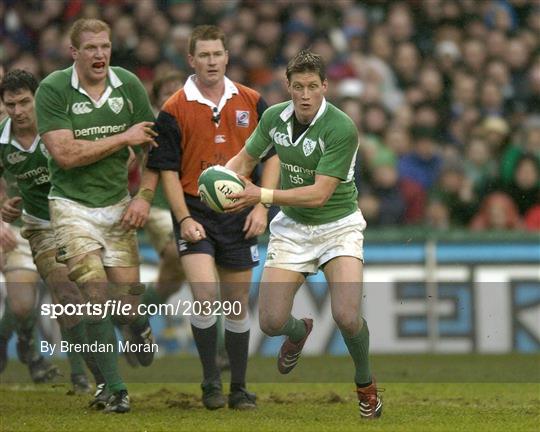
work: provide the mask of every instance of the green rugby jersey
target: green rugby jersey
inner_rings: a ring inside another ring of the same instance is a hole
[[[109,67],[108,86],[99,101],[94,101],[80,85],[75,66],[63,70],[54,72],[42,81],[36,94],[36,109],[39,131],[42,136],[46,132],[63,129],[72,129],[75,139],[88,140],[88,146],[93,141],[123,132],[133,125],[143,121],[155,121],[146,91],[137,77],[129,71],[119,67]],[[89,165],[65,170],[59,167],[53,158],[48,159],[52,185],[50,196],[71,199],[89,207],[102,207],[115,204],[128,195],[128,172],[126,164],[129,154],[128,148],[124,148],[109,156]]]
[[[0,176],[3,176],[5,172],[9,173],[12,179],[16,181],[20,195],[22,198],[24,211],[32,216],[45,220],[49,220],[48,195],[50,189],[49,174],[47,157],[48,153],[38,134],[29,149],[24,149],[16,140],[11,131],[11,119],[7,118],[0,125]]]
[[[352,120],[343,112],[323,99],[321,106],[307,130],[292,143],[292,128],[294,109],[291,101],[278,104],[266,110],[254,132],[246,142],[246,151],[253,157],[259,159],[274,146],[280,160],[281,188],[285,190],[314,184],[316,174],[339,178],[341,182],[325,205],[319,208],[307,208],[283,206],[281,211],[296,221],[308,225],[317,225],[335,221],[351,214],[357,210],[357,192],[354,180],[354,169],[358,144],[358,132]]]

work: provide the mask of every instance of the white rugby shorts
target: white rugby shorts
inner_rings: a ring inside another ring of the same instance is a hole
[[[363,261],[363,232],[367,224],[360,210],[358,210],[350,215],[333,222],[317,225],[306,225],[295,221],[280,211],[272,221],[270,225],[270,236],[265,267],[274,267],[302,273],[312,274],[317,273],[320,267],[335,257],[344,256],[351,256]]]

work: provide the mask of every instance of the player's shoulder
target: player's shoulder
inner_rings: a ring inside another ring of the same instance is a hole
[[[287,109],[290,109],[291,102],[290,101],[286,101],[286,102],[277,103],[277,104],[271,106],[264,112],[263,116],[264,116],[268,118],[273,118],[280,117],[283,112]]]
[[[347,130],[357,130],[356,126],[351,118],[343,111],[331,103],[327,101],[327,111],[325,116],[326,123],[332,126],[337,129],[343,128]]]
[[[341,121],[348,123],[354,124],[351,118],[343,111],[333,104],[329,102],[327,102],[327,114]]]
[[[40,82],[40,87],[51,87],[60,90],[64,90],[70,87],[71,83],[71,79],[73,71],[73,65],[65,69],[55,71],[51,73]]]
[[[118,78],[123,84],[128,84],[134,82],[140,82],[139,78],[132,72],[122,67],[116,66],[110,66],[110,69]]]

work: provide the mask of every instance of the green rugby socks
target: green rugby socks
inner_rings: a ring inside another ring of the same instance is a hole
[[[94,353],[90,352],[76,353],[69,349],[68,356],[71,368],[71,373],[74,374],[84,373],[84,369],[82,365],[81,359],[83,359],[94,378],[97,384],[105,382],[105,380],[97,364]],[[87,344],[89,343],[87,335],[85,323],[81,321],[70,329],[61,329],[63,339],[72,344]]]
[[[307,330],[304,321],[295,318],[291,315],[286,323],[281,330],[279,334],[288,336],[292,342],[297,342],[301,340],[306,334]]]
[[[110,318],[97,321],[87,321],[86,325],[89,344],[97,341],[98,347],[94,355],[99,368],[104,377],[108,387],[111,392],[115,393],[121,390],[126,390],[126,387],[119,373],[118,366],[118,351],[117,341],[112,322]],[[98,348],[105,348],[102,351]]]
[[[355,380],[356,384],[361,386],[369,384],[371,381],[371,375],[369,359],[369,331],[366,320],[363,318],[363,326],[356,336],[348,337],[342,332],[343,338],[355,365]]]

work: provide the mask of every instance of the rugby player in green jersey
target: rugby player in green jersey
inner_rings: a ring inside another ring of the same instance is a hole
[[[328,282],[333,317],[342,334],[355,365],[355,380],[361,417],[369,419],[379,417],[382,412],[382,401],[377,392],[375,381],[371,374],[368,356],[369,334],[367,324],[360,314],[363,260],[363,233],[366,223],[357,205],[357,193],[354,181],[354,168],[358,146],[358,135],[355,125],[347,115],[325,100],[327,85],[325,66],[320,56],[304,49],[288,63],[286,73],[291,101],[275,105],[267,110],[243,149],[226,166],[245,176],[249,173],[268,150],[274,147],[280,160],[281,190],[261,189],[244,178],[247,184],[244,192],[229,196],[238,201],[230,206],[229,211],[237,211],[259,203],[280,205],[281,211],[270,224],[271,235],[259,295],[259,317],[261,329],[270,336],[284,335],[288,337],[281,347],[278,360],[278,370],[285,375],[296,366],[302,349],[313,327],[313,321],[307,318],[297,319],[291,315],[295,294],[307,275],[322,269]]]
[[[42,81],[36,94],[36,108],[39,132],[50,154],[49,165],[52,186],[49,196],[49,205],[58,248],[57,260],[67,264],[70,278],[78,285],[90,303],[104,306],[110,295],[132,305],[131,312],[137,311],[139,296],[144,289],[139,280],[139,262],[137,238],[133,223],[144,217],[131,207],[127,186],[129,147],[154,146],[156,133],[152,130],[154,118],[145,89],[136,76],[124,69],[110,66],[111,48],[110,27],[102,21],[94,19],[80,19],[73,24],[70,34],[71,48],[74,65],[64,70],[54,72]],[[130,410],[129,396],[118,369],[118,351],[114,350],[94,353],[111,395],[104,412],[126,412]],[[140,363],[146,366],[152,362],[155,347],[147,317],[136,313],[130,313],[115,318],[128,321],[133,334],[132,345]],[[111,320],[108,316],[86,314],[89,343],[101,346],[116,346],[116,338]],[[113,292],[109,293],[109,282]]]
[[[6,108],[9,117],[0,123],[0,176],[7,172],[16,184],[19,195],[5,200],[1,208],[2,220],[11,223],[22,215],[22,229],[14,233],[19,240],[15,249],[7,255],[5,272],[10,308],[18,319],[18,351],[21,361],[28,364],[33,380],[38,382],[46,380],[55,373],[52,369],[35,350],[33,331],[36,319],[34,308],[39,277],[47,284],[55,303],[82,303],[82,297],[76,285],[69,281],[67,267],[56,262],[56,246],[53,231],[49,220],[48,195],[50,189],[47,153],[38,133],[34,105],[34,94],[38,86],[37,80],[28,72],[16,69],[6,74],[0,84],[0,97]],[[63,338],[72,343],[84,343],[86,336],[84,325],[78,316],[62,316],[58,318],[62,329]],[[68,352],[71,368],[71,378],[75,392],[90,390],[84,371],[81,354]],[[98,384],[104,381],[91,354],[87,354],[85,359]],[[0,351],[7,342],[0,336]],[[18,207],[22,203],[23,211]]]

